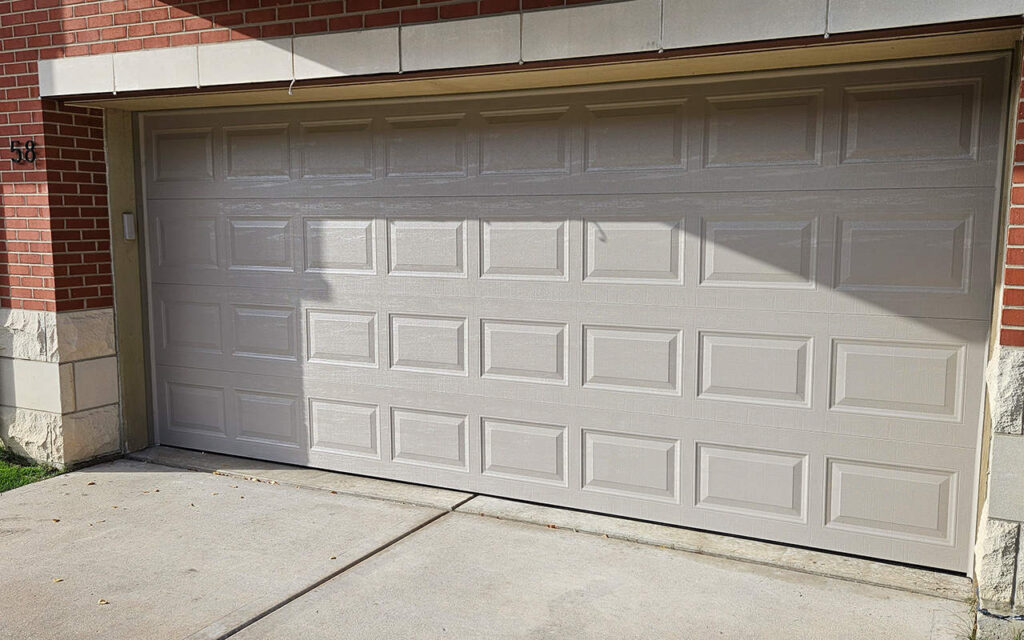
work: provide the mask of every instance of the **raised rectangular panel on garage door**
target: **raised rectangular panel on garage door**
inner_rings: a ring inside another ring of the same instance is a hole
[[[209,127],[179,130],[164,130],[155,132],[152,139],[153,158],[152,167],[152,180],[158,182],[166,182],[199,180],[204,181],[213,179],[212,131]]]
[[[680,284],[682,276],[681,263],[681,245],[682,225],[679,220],[611,220],[589,219],[585,221],[585,255],[584,280],[597,283],[653,283]]]
[[[389,273],[396,275],[406,275],[460,277],[466,276],[466,223],[461,220],[401,220],[389,219],[388,224],[388,239]]]
[[[537,109],[492,111],[480,114],[486,123],[482,130],[480,142],[480,170],[482,174],[569,173],[569,131],[564,122],[567,107]]]
[[[301,124],[301,156],[302,178],[372,178],[374,166],[373,137],[370,128],[373,120],[365,118],[345,121],[325,122],[306,122]]]
[[[568,221],[520,220],[485,219],[480,221],[480,231],[481,277],[500,279],[566,280],[568,276],[567,261]]]
[[[724,167],[750,165],[816,164],[820,162],[821,150],[823,92],[819,90],[709,97],[705,129],[706,163],[707,167]]]
[[[377,405],[310,398],[309,403],[309,418],[311,430],[311,447],[334,453],[380,458],[379,409]]]
[[[867,219],[853,220],[840,217],[837,222],[838,267],[836,289],[891,290],[895,291],[965,293],[969,287],[972,220],[969,216],[933,219],[907,218],[899,219],[894,215]]]
[[[738,447],[708,443],[697,443],[697,475],[698,479],[696,503],[699,507],[724,511],[804,522],[807,517],[808,456],[804,454]]]
[[[217,269],[219,264],[218,233],[217,217],[169,215],[158,217],[154,220],[155,234],[155,267],[179,267],[191,269]]]
[[[957,421],[961,420],[965,349],[964,345],[904,342],[887,340],[836,339],[833,344],[832,379],[832,410],[903,416],[922,419]]]
[[[564,486],[567,482],[566,469],[566,427],[562,426],[513,421],[496,418],[481,418],[483,474],[507,477],[526,481],[551,483]]]
[[[729,217],[701,218],[700,246],[701,284],[705,286],[726,286],[742,288],[760,287],[776,289],[781,288],[814,288],[816,284],[817,240],[818,230],[817,217],[765,216],[758,219],[737,216]]]
[[[981,80],[977,78],[848,87],[844,97],[842,141],[844,162],[866,162],[973,158],[977,153],[981,108]]]
[[[776,335],[758,332],[740,333],[702,332],[698,338],[700,363],[698,393],[699,398],[741,402],[809,407],[811,400],[810,392],[812,369],[812,337]]]
[[[465,471],[468,467],[467,416],[426,410],[401,409],[392,409],[391,422],[393,449],[393,459],[397,462],[433,467],[450,468]]]
[[[318,218],[306,218],[304,222],[304,236],[305,270],[310,272],[364,274],[369,275],[376,273],[376,257],[375,226],[373,220],[361,220]]]
[[[619,433],[583,430],[583,489],[639,498],[674,502],[678,501],[679,445],[675,440]]]
[[[567,326],[563,324],[519,321],[483,320],[481,328],[481,376],[538,382],[566,384],[568,347],[567,342]]]
[[[1006,95],[1007,57],[981,55],[886,64],[513,94],[157,113],[142,116],[155,430],[160,443],[535,501],[958,571],[968,570],[984,362],[992,307],[994,246]]]
[[[390,339],[391,367],[395,369],[441,373],[467,374],[467,362],[466,322],[464,318],[401,314],[391,314],[390,319]]]
[[[957,473],[949,470],[908,467],[849,460],[829,459],[827,467],[828,492],[827,497],[826,526],[840,529],[864,531],[879,536],[927,541],[939,544],[951,544],[953,537],[953,526],[956,519]]]
[[[375,312],[309,309],[306,313],[307,360],[339,365],[376,367],[378,363],[377,356],[377,317]]]

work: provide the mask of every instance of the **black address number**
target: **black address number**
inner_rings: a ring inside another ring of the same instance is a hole
[[[15,140],[11,142],[10,149],[15,164],[34,163],[37,158],[36,146],[34,140],[29,140],[23,143],[20,141]]]

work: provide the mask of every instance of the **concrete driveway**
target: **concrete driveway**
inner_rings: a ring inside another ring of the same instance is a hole
[[[968,638],[972,610],[964,601],[966,581],[921,571],[903,587],[946,597],[866,584],[893,568],[867,562],[845,580],[707,555],[708,541],[700,554],[669,548],[689,532],[602,517],[608,536],[528,523],[530,507],[454,492],[163,449],[143,457],[192,468],[217,467],[218,473],[200,472],[135,460],[117,460],[0,495],[0,638],[236,639],[437,638],[720,638],[952,640]],[[628,528],[636,539],[664,534],[665,545],[618,540]],[[585,515],[563,512],[573,528],[588,528]],[[559,519],[558,510],[540,507],[543,520]]]

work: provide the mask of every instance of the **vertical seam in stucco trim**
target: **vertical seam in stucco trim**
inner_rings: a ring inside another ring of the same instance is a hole
[[[196,88],[201,88],[201,79],[200,74],[201,72],[200,63],[199,44],[194,47],[195,51],[195,56],[196,78]]]
[[[397,28],[398,32],[398,73],[401,74],[404,72],[403,65],[404,61],[403,56],[402,43],[403,39],[402,32],[403,25],[400,23]]]
[[[664,52],[664,37],[665,15],[665,4],[664,0],[660,0],[660,16],[659,31],[658,52],[660,53]]]
[[[520,4],[519,19],[519,43],[518,50],[519,48],[518,64],[524,64],[523,52],[524,46],[524,12]]]
[[[291,80],[288,89],[288,95],[293,96],[293,88],[296,81],[295,66],[294,36],[289,38],[291,71]]]
[[[828,40],[829,37],[830,8],[830,0],[825,0],[825,11],[824,22],[823,37]]]

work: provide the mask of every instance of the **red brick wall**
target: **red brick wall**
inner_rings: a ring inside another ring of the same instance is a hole
[[[594,0],[207,0],[199,1],[115,0],[0,0],[0,152],[0,205],[4,227],[0,231],[0,306],[55,311],[112,306],[112,283],[102,137],[102,112],[69,107],[58,101],[38,99],[37,63],[39,59],[216,42],[249,38],[265,38],[459,18],[577,4]],[[11,140],[34,140],[40,157],[34,165],[16,165],[8,160]]]
[[[105,187],[101,111],[74,108],[38,97],[37,61],[42,58],[95,54],[253,38],[265,38],[459,18],[592,2],[596,0],[168,0],[0,0],[0,152],[8,150],[11,140],[35,139],[40,158],[33,166],[0,161],[0,202],[3,224],[0,234],[0,306],[54,310],[104,307],[113,304]],[[1024,346],[1024,98],[1019,110],[1000,338],[1002,344]]]
[[[112,306],[112,280],[102,132],[102,111],[63,106],[52,100],[38,100],[36,86],[0,88],[5,107],[0,116],[0,149],[7,151],[12,140],[25,141],[31,139],[37,146],[38,159],[35,163],[19,165],[5,159],[0,168],[0,202],[3,224],[0,234],[0,306],[38,310],[61,311]],[[0,51],[0,61],[9,54]],[[13,78],[5,74],[4,83]]]
[[[43,58],[94,54],[252,38],[265,38],[433,21],[586,3],[596,0],[207,0],[200,1],[170,0],[163,2],[156,0],[0,0],[0,36],[5,42],[4,50],[37,49]]]
[[[1014,163],[1011,180],[1012,184],[1011,190],[1005,261],[1004,284],[1002,300],[1000,343],[1004,345],[1017,346],[1024,346],[1024,84],[1018,86],[1018,105],[1015,135]]]

